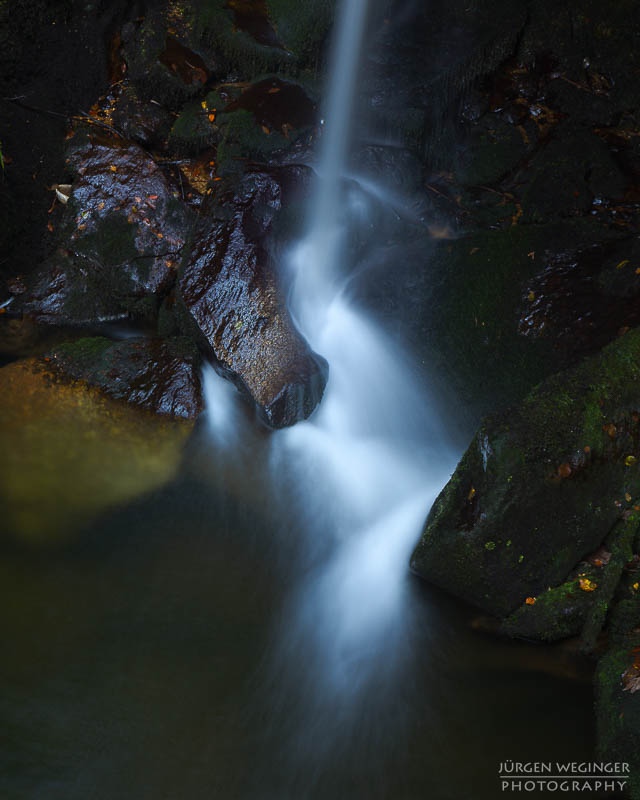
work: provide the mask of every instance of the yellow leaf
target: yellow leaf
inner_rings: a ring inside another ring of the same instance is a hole
[[[636,464],[637,463],[637,459],[634,455],[630,455],[625,458],[625,465],[628,466],[632,466]]]
[[[618,264],[616,267],[616,269],[622,269],[625,265],[629,263],[629,260],[627,259],[618,263]]]

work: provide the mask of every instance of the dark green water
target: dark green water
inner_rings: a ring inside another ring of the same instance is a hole
[[[361,649],[351,671],[352,687],[335,695],[313,678],[306,643],[287,629],[296,595],[324,553],[322,547],[310,556],[302,519],[269,500],[269,489],[250,471],[242,485],[230,480],[200,428],[189,444],[181,473],[170,486],[102,518],[55,552],[19,549],[5,541],[0,566],[0,617],[2,621],[0,793],[2,800],[285,800],[301,798],[371,800],[499,798],[498,767],[503,760],[589,760],[594,740],[591,687],[580,664],[557,649],[495,640],[470,629],[473,613],[407,575],[401,629],[382,646]]]

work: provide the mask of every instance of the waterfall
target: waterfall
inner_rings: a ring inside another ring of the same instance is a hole
[[[378,325],[351,302],[345,287],[350,266],[345,245],[349,232],[348,194],[344,190],[357,86],[359,57],[367,13],[367,0],[344,0],[336,27],[332,66],[323,117],[321,152],[308,213],[307,233],[287,257],[292,276],[291,313],[314,349],[328,360],[330,375],[322,403],[310,420],[269,435],[267,466],[271,479],[270,499],[303,546],[305,557],[296,565],[297,573],[273,635],[270,678],[283,692],[292,749],[304,759],[351,733],[363,714],[348,713],[353,704],[370,702],[372,691],[380,699],[406,656],[408,561],[431,504],[455,464],[456,454],[448,447],[419,370]],[[219,427],[232,418],[219,376],[208,374],[207,398],[222,404],[223,411],[212,424],[217,441],[228,437]],[[375,190],[384,196],[384,185]]]

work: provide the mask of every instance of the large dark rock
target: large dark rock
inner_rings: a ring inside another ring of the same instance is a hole
[[[58,371],[75,380],[82,380],[113,398],[166,416],[191,419],[198,417],[203,405],[199,370],[200,357],[193,343],[183,338],[160,339],[132,338],[118,343],[98,336],[58,346],[45,357],[45,361]]]
[[[640,330],[634,330],[605,348],[599,356],[585,360],[580,366],[550,378],[530,393],[519,407],[486,418],[445,489],[436,500],[411,561],[413,571],[498,617],[509,614],[527,600],[563,583],[581,560],[598,548],[622,514],[640,500]]]
[[[640,559],[636,557],[620,584],[617,595],[617,602],[610,614],[608,630],[608,649],[598,663],[595,677],[598,742],[598,757],[605,761],[626,762],[630,767],[630,795],[634,798],[640,797],[640,587],[638,581],[638,566]],[[636,539],[635,552],[640,551],[640,540]]]
[[[254,399],[265,422],[274,428],[289,425],[310,415],[322,396],[327,376],[327,363],[311,350],[294,325],[287,308],[285,293],[273,259],[268,250],[268,238],[282,205],[292,202],[293,192],[308,180],[309,171],[301,166],[259,169],[248,173],[234,190],[221,197],[212,216],[205,217],[195,233],[193,250],[181,269],[179,292],[184,309],[187,329],[195,334],[215,358],[221,371],[231,378]]]
[[[12,310],[20,310],[42,323],[63,324],[94,323],[129,315],[144,307],[144,300],[151,304],[170,290],[175,281],[178,260],[187,235],[190,222],[188,208],[179,200],[178,191],[152,157],[136,144],[118,138],[80,133],[74,134],[79,141],[71,150],[68,163],[77,175],[62,219],[61,246],[53,257],[32,279],[29,291],[22,294]]]

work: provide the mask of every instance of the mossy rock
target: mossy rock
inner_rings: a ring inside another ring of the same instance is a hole
[[[207,102],[205,100],[205,107],[199,102],[190,103],[184,108],[176,119],[170,131],[168,143],[171,150],[183,155],[189,156],[194,155],[211,146],[217,141],[217,128],[209,118]]]
[[[496,616],[509,615],[526,600],[564,582],[574,566],[601,544],[622,513],[640,500],[640,329],[631,331],[573,369],[554,375],[535,388],[518,406],[485,419],[448,484],[434,503],[411,561],[413,571]]]
[[[273,153],[281,149],[287,144],[287,140],[277,131],[266,132],[257,122],[254,116],[250,111],[242,109],[228,113],[222,112],[217,119],[220,139],[217,154],[217,165],[218,173],[222,175],[237,171],[241,167],[241,163],[250,159],[263,160]]]
[[[626,789],[633,800],[640,798],[640,691],[632,692],[625,688],[623,676],[633,669],[638,656],[631,651],[640,644],[640,635],[636,634],[623,644],[614,645],[599,661],[595,677],[598,748],[598,758],[607,762],[616,762],[629,765],[629,779]]]
[[[519,401],[538,383],[551,374],[574,364],[579,356],[592,352],[596,347],[587,350],[581,337],[569,330],[560,346],[556,336],[542,332],[539,336],[524,335],[520,322],[528,307],[527,295],[532,284],[543,272],[552,254],[592,247],[595,242],[617,242],[621,234],[603,230],[593,222],[576,220],[569,223],[540,226],[513,225],[503,230],[479,232],[451,240],[438,241],[427,267],[429,278],[421,292],[422,314],[422,336],[419,346],[436,374],[442,375],[460,399],[459,413],[472,419],[475,426],[482,415]],[[570,306],[573,301],[569,290],[564,302]],[[610,340],[605,339],[596,344],[601,346]]]
[[[585,564],[576,570],[574,576],[557,587],[550,587],[536,597],[527,598],[524,603],[503,621],[501,631],[509,636],[551,642],[578,635],[582,630],[590,608],[594,600],[594,593],[597,589],[600,573],[594,566]]]

